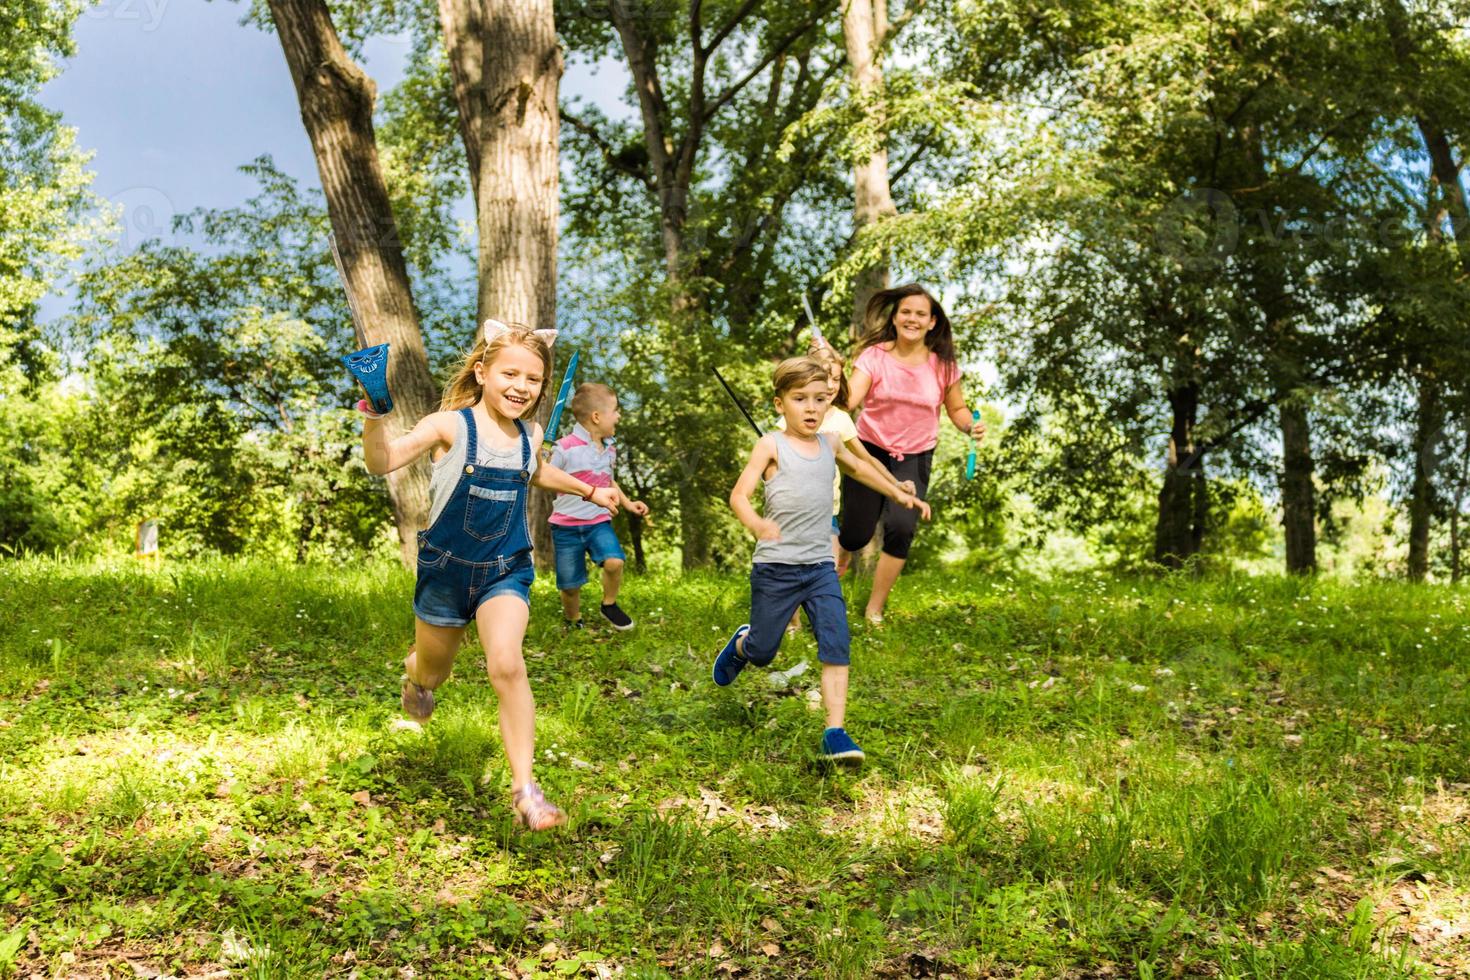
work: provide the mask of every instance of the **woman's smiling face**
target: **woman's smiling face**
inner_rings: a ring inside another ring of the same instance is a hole
[[[923,343],[925,336],[935,325],[935,319],[930,301],[923,295],[905,296],[901,299],[894,313],[893,320],[898,339],[908,345]]]

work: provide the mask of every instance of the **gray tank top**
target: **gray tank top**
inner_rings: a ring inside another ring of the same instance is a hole
[[[832,513],[831,489],[836,473],[835,455],[826,438],[818,436],[819,453],[813,459],[799,453],[784,433],[773,433],[777,451],[777,473],[764,483],[764,516],[780,525],[781,533],[778,541],[757,541],[753,562],[807,565],[834,561],[831,543]]]

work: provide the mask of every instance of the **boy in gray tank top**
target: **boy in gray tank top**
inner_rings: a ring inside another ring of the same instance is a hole
[[[809,356],[783,360],[774,373],[775,404],[785,420],[787,430],[760,437],[730,496],[731,509],[757,539],[751,574],[751,622],[736,629],[714,663],[713,678],[718,686],[728,686],[746,665],[767,666],[775,659],[787,624],[798,607],[804,608],[815,633],[822,667],[821,688],[826,720],[820,756],[828,761],[858,764],[865,754],[844,729],[850,655],[850,639],[845,606],[831,548],[831,490],[837,469],[929,519],[928,504],[897,488],[874,471],[871,464],[854,456],[835,435],[818,431],[829,404],[827,367]],[[764,485],[764,517],[756,512],[750,500],[758,484]]]

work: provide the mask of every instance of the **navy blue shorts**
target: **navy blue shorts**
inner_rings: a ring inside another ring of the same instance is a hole
[[[497,560],[480,563],[462,561],[421,541],[419,551],[413,608],[416,616],[427,624],[444,627],[463,627],[473,620],[480,604],[496,595],[515,594],[529,605],[530,588],[534,579],[534,563],[531,551],[508,557],[504,562]]]
[[[818,658],[823,664],[848,665],[850,661],[850,636],[845,602],[833,561],[802,565],[767,563],[754,563],[751,572],[751,628],[744,641],[742,652],[751,663],[762,667],[774,660],[787,626],[798,606],[804,609],[816,635]]]
[[[579,588],[587,582],[588,578],[584,555],[600,566],[609,559],[625,560],[625,555],[610,520],[593,524],[569,526],[551,525],[554,551],[557,590],[570,590]]]

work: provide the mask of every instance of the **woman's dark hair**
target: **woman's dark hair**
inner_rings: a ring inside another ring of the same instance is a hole
[[[865,332],[859,342],[858,352],[882,343],[896,342],[897,336],[894,320],[898,307],[904,299],[922,295],[929,302],[935,323],[925,337],[925,345],[938,356],[942,367],[956,365],[954,342],[950,320],[936,298],[923,286],[917,283],[908,283],[875,293],[868,302],[865,312]]]

